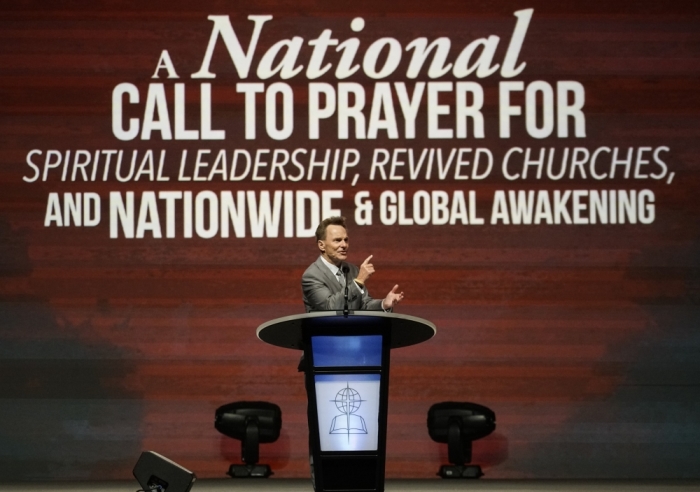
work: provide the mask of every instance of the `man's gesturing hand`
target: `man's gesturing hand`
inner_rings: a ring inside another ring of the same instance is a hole
[[[374,255],[370,255],[370,256],[366,258],[362,264],[360,265],[358,274],[355,280],[361,283],[364,284],[375,271],[373,264],[370,262],[373,256]]]
[[[397,283],[393,288],[387,295],[382,302],[383,309],[387,310],[391,309],[397,305],[404,297],[404,292],[397,292],[399,287]]]

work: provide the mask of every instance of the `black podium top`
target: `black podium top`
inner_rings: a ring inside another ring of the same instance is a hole
[[[346,317],[339,311],[318,311],[309,313],[278,318],[264,323],[257,328],[257,335],[260,340],[279,347],[303,350],[302,341],[302,324],[307,320],[312,320],[317,323],[326,321],[330,324],[338,324],[361,323],[366,320],[379,318],[385,319],[391,323],[391,348],[398,348],[412,345],[423,342],[433,337],[437,331],[434,324],[424,319],[413,316],[375,311],[354,311]]]

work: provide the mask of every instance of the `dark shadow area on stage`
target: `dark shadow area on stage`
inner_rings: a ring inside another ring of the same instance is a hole
[[[5,220],[0,220],[0,281],[13,286],[0,295],[0,446],[0,476],[3,481],[115,478],[112,469],[132,467],[141,450],[142,396],[124,389],[120,382],[133,371],[132,364],[124,350],[101,342],[81,340],[77,333],[91,333],[90,319],[80,323],[79,330],[68,320],[57,316],[49,300],[34,292],[32,279],[33,267],[24,233],[12,229]],[[54,281],[59,283],[63,280],[58,276]]]
[[[647,319],[644,331],[609,347],[597,370],[602,374],[608,371],[622,371],[622,376],[610,396],[599,401],[582,401],[577,412],[566,422],[567,435],[557,435],[557,442],[539,442],[538,451],[526,464],[534,476],[573,477],[588,479],[618,479],[629,477],[636,479],[696,479],[700,478],[700,370],[700,244],[696,241],[687,246],[677,247],[673,253],[644,249],[630,264],[625,277],[647,284],[660,280],[677,282],[677,288],[663,294],[635,299]]]

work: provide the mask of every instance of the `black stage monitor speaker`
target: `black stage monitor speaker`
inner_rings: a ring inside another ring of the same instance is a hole
[[[141,455],[133,470],[133,475],[139,483],[143,491],[168,492],[189,492],[196,479],[195,474],[165,457],[152,451],[145,451]]]
[[[215,415],[215,428],[224,435],[242,441],[242,459],[246,465],[232,464],[229,469],[228,474],[234,478],[268,478],[273,473],[269,465],[257,464],[259,460],[259,443],[273,443],[279,438],[282,422],[282,416],[280,407],[272,403],[261,401],[241,401],[227,404],[217,408]]]
[[[452,465],[442,465],[438,474],[443,478],[479,478],[484,475],[479,465],[468,465],[472,459],[472,442],[488,435],[496,428],[496,416],[492,410],[482,405],[466,402],[442,402],[434,405],[429,409],[427,423],[430,437],[435,441],[448,444],[448,459]]]

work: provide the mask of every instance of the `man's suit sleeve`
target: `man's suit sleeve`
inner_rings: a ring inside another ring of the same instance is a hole
[[[328,286],[323,269],[323,265],[312,264],[304,273],[302,277],[302,285],[303,299],[307,311],[330,310],[342,310],[344,306],[344,288],[332,289]],[[371,299],[366,287],[363,293],[354,281],[358,273],[358,268],[354,265],[349,265],[350,269],[349,276],[349,304],[351,309],[372,310],[382,310],[382,301]]]
[[[302,289],[307,310],[334,310],[343,309],[344,299],[344,291],[333,293],[325,283],[320,276],[315,274],[310,267],[302,276]]]
[[[351,284],[359,296],[361,296],[361,302],[358,307],[357,303],[354,308],[364,310],[382,310],[381,300],[376,300],[371,297],[366,286],[361,290],[355,282],[355,280],[359,273],[359,268],[355,265],[349,264],[350,271],[349,274]]]
[[[362,310],[382,310],[382,300],[373,299],[369,294],[367,289],[365,286],[362,302]]]

